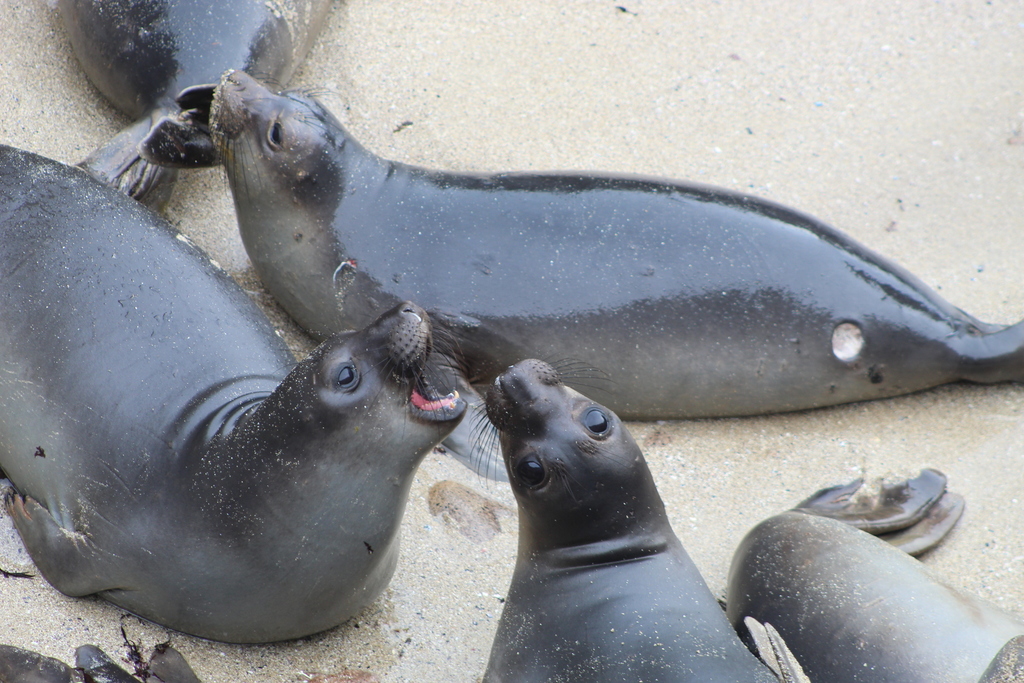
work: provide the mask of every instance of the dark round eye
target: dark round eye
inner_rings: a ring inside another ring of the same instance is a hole
[[[356,387],[359,382],[359,375],[353,363],[346,363],[339,368],[336,377],[338,386],[342,389],[350,390]]]
[[[545,475],[545,471],[543,466],[538,460],[531,458],[520,460],[516,467],[516,474],[520,481],[526,485],[531,487],[536,486],[543,482]]]
[[[599,436],[607,433],[610,428],[610,422],[607,415],[600,408],[592,407],[584,413],[581,420],[583,425],[592,433]]]
[[[278,149],[282,146],[283,140],[283,126],[279,121],[275,121],[270,128],[268,132],[268,140],[272,148]]]

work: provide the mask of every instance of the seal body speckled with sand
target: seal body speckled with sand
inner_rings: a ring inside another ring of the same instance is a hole
[[[512,367],[497,378],[487,394],[487,413],[498,429],[507,471],[519,508],[519,547],[514,574],[498,627],[484,680],[491,683],[630,681],[773,683],[778,679],[744,647],[670,526],[663,504],[641,452],[615,414],[563,385],[550,365],[530,359]]]
[[[397,562],[399,525],[414,471],[425,454],[455,426],[466,405],[454,395],[440,396],[430,387],[432,334],[428,315],[413,304],[400,304],[361,331],[335,334],[297,365],[262,313],[229,277],[155,214],[79,170],[12,148],[0,148],[0,467],[17,488],[5,501],[31,556],[47,580],[69,596],[97,594],[137,614],[175,629],[217,640],[255,642],[301,637],[339,624],[375,598],[388,583]]]
[[[892,545],[838,520],[791,510],[763,521],[747,534],[733,557],[727,592],[728,618],[737,627],[748,616],[775,626],[812,680],[839,683],[990,683],[1019,680],[1020,667],[1011,660],[1024,654],[1024,641],[1014,638],[1024,633],[1024,621],[978,599],[956,591],[933,576],[923,564]]]
[[[910,273],[810,216],[753,196],[676,181],[641,177],[566,173],[459,174],[436,171],[384,160],[363,149],[317,100],[292,91],[277,96],[243,73],[226,75],[213,98],[211,128],[220,139],[244,245],[263,282],[299,323],[317,335],[359,326],[399,299],[417,301],[457,338],[457,363],[469,383],[487,383],[508,366],[524,358],[577,359],[609,376],[600,398],[626,420],[757,414],[817,407],[902,394],[956,380],[992,382],[1024,379],[1024,323],[1008,327],[984,324],[947,303]]]

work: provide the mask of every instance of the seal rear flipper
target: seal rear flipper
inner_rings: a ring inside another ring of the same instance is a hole
[[[83,645],[76,649],[76,667],[82,670],[85,676],[86,683],[138,683],[138,679],[134,677],[115,663],[100,649],[93,645]]]
[[[443,447],[461,463],[482,477],[501,482],[508,481],[507,472],[501,452],[497,433],[487,417],[484,398],[460,376],[457,381],[459,394],[467,403],[466,415],[462,421],[442,443]]]
[[[864,482],[860,479],[845,485],[820,490],[797,505],[794,510],[838,520],[873,535],[878,535],[908,528],[924,519],[933,505],[945,494],[946,476],[935,469],[924,469],[918,477],[893,485],[882,485],[877,494],[855,496]]]
[[[8,645],[0,645],[0,681],[7,683],[72,683],[73,670],[61,661],[30,651]]]
[[[95,150],[77,165],[105,184],[115,188],[137,200],[158,211],[163,209],[169,200],[177,174],[177,169],[152,164],[139,156],[138,146],[153,127],[154,123],[164,112],[159,110],[152,115],[140,119],[121,131],[109,141]]]
[[[961,378],[968,381],[980,383],[992,383],[1012,381],[1017,382],[1024,381],[1024,320],[1015,324],[1003,327],[991,326],[991,330],[980,324],[971,327],[972,333],[957,335],[950,344],[960,353]]]
[[[877,537],[912,556],[918,556],[938,545],[954,527],[959,520],[965,508],[965,501],[958,493],[946,492],[941,499],[929,508],[926,516],[914,525],[895,532],[880,535]]]
[[[73,597],[79,597],[117,588],[116,578],[119,574],[115,560],[97,549],[88,537],[79,532],[63,528],[46,508],[33,499],[8,491],[4,497],[5,506],[15,525],[29,554],[39,570],[50,584],[66,595]]]
[[[798,661],[789,649],[781,635],[768,623],[762,624],[754,618],[747,616],[743,621],[756,648],[758,656],[772,671],[781,683],[811,683]]]
[[[1009,641],[1004,645],[983,674],[977,683],[1019,683],[1024,680],[1024,636],[1017,636]]]
[[[140,143],[138,148],[140,157],[144,160],[162,167],[177,168],[202,168],[220,164],[220,155],[211,137],[208,127],[196,118],[197,112],[193,110],[187,110],[174,115],[163,116],[152,128]]]

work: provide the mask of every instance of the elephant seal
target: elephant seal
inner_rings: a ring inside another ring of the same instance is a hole
[[[670,526],[665,510],[644,457],[616,414],[564,385],[551,365],[530,359],[510,368],[496,379],[486,394],[487,413],[498,430],[507,472],[519,509],[519,547],[514,573],[494,640],[484,681],[488,683],[547,681],[631,681],[774,682],[779,679],[743,645]]]
[[[0,645],[0,680],[4,683],[72,683],[83,678],[76,676],[76,670],[89,683],[137,683],[149,680],[165,683],[201,683],[182,655],[167,643],[156,647],[148,663],[140,661],[143,670],[140,677],[133,676],[115,663],[100,649],[92,645],[83,645],[76,650],[76,668],[72,669],[62,661],[9,645]]]
[[[233,281],[156,214],[78,169],[7,147],[0,147],[0,467],[17,489],[6,496],[7,509],[40,573],[57,589],[71,596],[97,594],[135,614],[180,631],[221,641],[260,642],[297,638],[338,625],[375,598],[386,586],[397,564],[399,525],[417,463],[455,426],[466,408],[460,397],[435,390],[444,376],[433,369],[431,322],[425,312],[411,303],[400,304],[360,331],[333,335],[297,365],[264,316]]]
[[[148,203],[157,205],[167,200],[176,172],[165,165],[186,166],[209,162],[213,151],[208,137],[187,123],[174,98],[184,87],[216,81],[226,69],[240,68],[279,84],[288,81],[322,27],[331,4],[328,0],[220,0],[214,3],[191,0],[58,0],[60,15],[76,55],[89,79],[115,106],[136,121],[81,163],[93,175]],[[168,129],[150,144],[150,157],[166,166],[154,165],[140,158],[136,148],[156,127]]]
[[[380,310],[406,298],[422,305],[456,338],[457,364],[466,383],[485,385],[506,367],[525,358],[575,359],[608,375],[601,399],[624,419],[669,419],[757,414],[804,409],[902,394],[953,381],[995,382],[1024,379],[1024,322],[1007,327],[982,323],[949,304],[910,273],[814,218],[766,200],[716,188],[657,178],[571,173],[449,173],[383,160],[362,147],[316,99],[292,90],[278,96],[244,73],[232,72],[207,91],[211,129],[222,151],[244,245],[262,281],[298,322],[317,336],[363,325]],[[195,107],[201,95],[189,92]]]
[[[1024,655],[1024,622],[978,599],[948,587],[902,549],[902,543],[890,544],[849,524],[850,519],[834,519],[837,510],[847,506],[859,482],[838,495],[822,492],[843,502],[829,511],[813,501],[760,523],[745,536],[732,559],[728,582],[727,615],[735,626],[746,617],[773,624],[812,680],[839,683],[986,683],[1016,680]],[[907,507],[929,508],[933,501],[923,499]],[[912,545],[916,553],[932,546],[937,538],[923,546]],[[873,531],[888,531],[892,529],[866,525]],[[889,500],[902,499],[898,490]],[[941,510],[934,518],[950,517]],[[926,519],[920,523],[931,526],[935,521]]]

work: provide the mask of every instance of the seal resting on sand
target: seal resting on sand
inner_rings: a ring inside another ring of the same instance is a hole
[[[779,632],[813,681],[836,683],[1006,683],[1024,681],[1024,621],[980,600],[948,587],[911,556],[929,549],[942,538],[959,516],[962,502],[943,495],[945,478],[927,469],[919,478],[902,485],[885,488],[876,500],[853,501],[860,482],[819,492],[791,511],[766,519],[749,532],[736,550],[729,573],[726,613],[735,627],[748,617],[771,624]],[[899,507],[908,514],[892,514]]]
[[[232,280],[155,213],[80,170],[4,146],[0,150],[0,468],[15,485],[5,502],[29,553],[48,582],[71,597],[95,594],[162,625],[206,638],[239,642],[261,642],[300,637],[338,625],[378,596],[390,580],[398,558],[398,532],[414,470],[424,456],[457,424],[466,406],[456,394],[441,390],[432,354],[434,339],[428,314],[410,302],[398,304],[362,330],[333,335],[298,365],[264,316]]]
[[[508,366],[526,358],[575,359],[608,375],[599,398],[624,419],[666,419],[757,414],[804,409],[903,394],[954,381],[995,382],[1024,379],[1024,325],[986,325],[951,305],[907,271],[810,216],[763,199],[726,190],[660,178],[582,173],[449,173],[388,161],[364,149],[316,99],[295,91],[275,94],[241,71],[226,74],[219,85],[193,89],[186,94],[193,106],[212,98],[209,124],[222,151],[243,242],[262,281],[297,322],[316,335],[359,327],[399,300],[417,301],[451,334],[465,397],[471,384],[485,385]],[[465,452],[469,437],[452,447]]]

